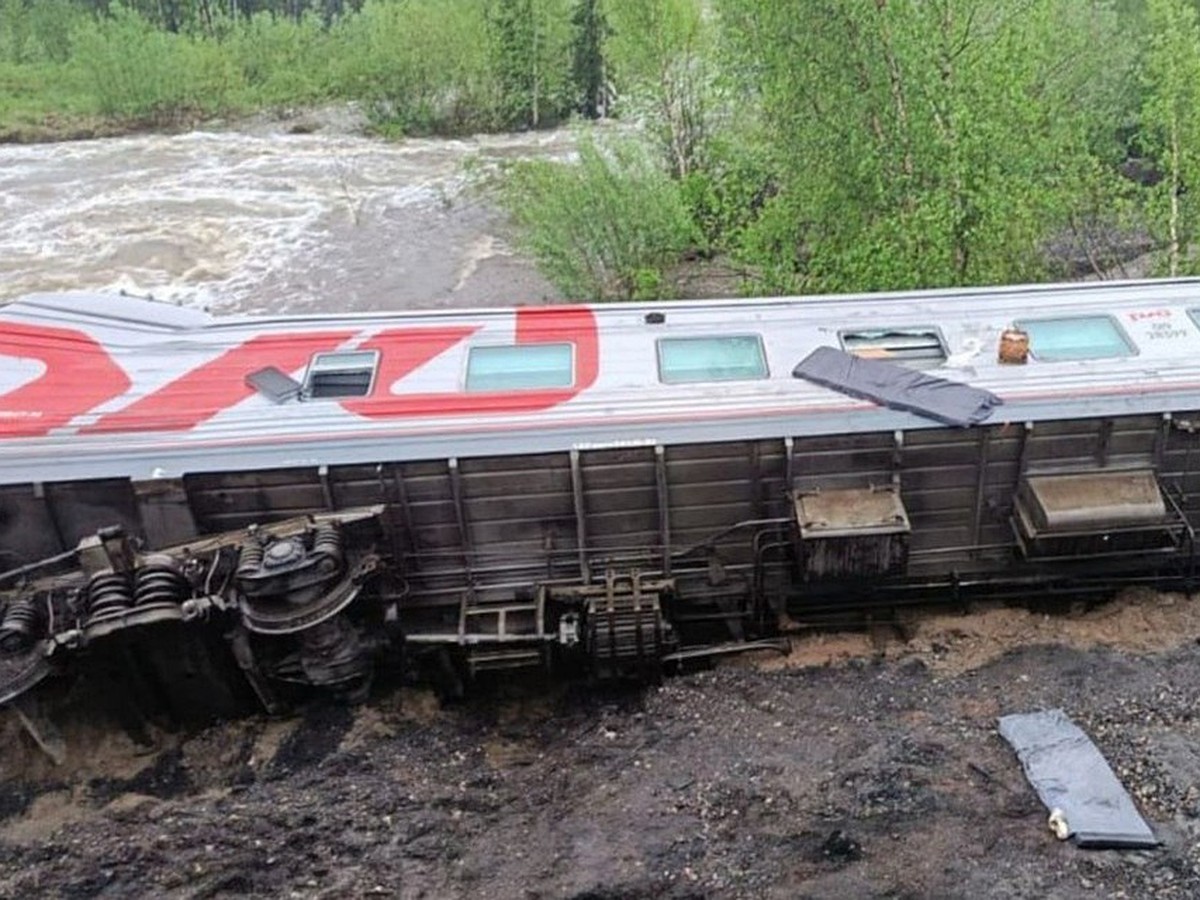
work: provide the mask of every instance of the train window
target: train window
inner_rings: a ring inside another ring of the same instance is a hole
[[[863,357],[877,358],[916,368],[932,367],[942,364],[948,358],[945,344],[938,329],[931,327],[905,327],[843,331],[838,334],[844,351]]]
[[[1046,361],[1067,361],[1132,356],[1137,352],[1131,342],[1112,317],[1105,315],[1094,315],[1041,319],[1023,320],[1014,323],[1016,327],[1027,332],[1030,339],[1030,352],[1035,359]]]
[[[315,354],[308,368],[302,392],[303,399],[314,399],[365,396],[370,392],[379,360],[379,351],[346,351]]]
[[[574,345],[570,343],[549,343],[506,346],[477,346],[469,350],[465,388],[471,392],[566,388],[574,384]]]
[[[667,384],[760,379],[769,376],[761,337],[757,335],[683,338],[663,338],[658,340],[657,345],[660,381]]]

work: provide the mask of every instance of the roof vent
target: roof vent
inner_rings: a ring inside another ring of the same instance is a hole
[[[844,331],[839,334],[844,351],[866,358],[882,359],[915,368],[928,368],[942,364],[947,358],[946,348],[939,331],[934,327],[923,328],[897,327]]]

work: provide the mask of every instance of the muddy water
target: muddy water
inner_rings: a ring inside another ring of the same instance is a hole
[[[513,157],[563,157],[571,152],[569,132],[490,136],[466,140],[412,140],[396,143],[323,129],[311,134],[290,134],[288,122],[236,129],[28,146],[0,146],[0,302],[34,291],[89,288],[147,293],[218,311],[301,312],[534,303],[557,298],[554,289],[506,241],[503,217],[469,188],[464,165],[490,165]]]

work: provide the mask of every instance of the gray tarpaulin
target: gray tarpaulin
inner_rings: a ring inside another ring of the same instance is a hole
[[[1157,846],[1158,842],[1103,756],[1085,733],[1059,709],[1006,716],[999,719],[999,732],[1016,752],[1029,781],[1048,810],[1061,810],[1069,832],[1078,846],[1136,848]]]
[[[891,408],[912,412],[951,425],[967,426],[984,421],[1002,401],[992,393],[957,382],[944,379],[885,360],[864,358],[830,347],[819,347],[796,366],[792,375],[858,398],[871,400]]]

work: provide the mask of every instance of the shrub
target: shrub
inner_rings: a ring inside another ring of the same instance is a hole
[[[76,62],[86,74],[99,111],[104,114],[153,119],[173,118],[189,112],[211,113],[227,109],[241,83],[236,69],[219,44],[160,30],[136,13],[120,6],[114,6],[110,15],[100,17],[95,24],[78,27],[72,35]]]
[[[482,6],[477,0],[416,0],[406,3],[390,3],[383,0],[368,0],[360,14],[341,20],[333,29],[336,46],[333,82],[337,94],[367,100],[378,123],[390,130],[414,133],[469,131],[486,127],[493,100],[489,95],[490,81],[486,24]]]
[[[255,100],[265,104],[308,103],[330,96],[331,88],[330,62],[329,58],[331,38],[315,14],[306,15],[299,21],[266,13],[260,13],[236,25],[226,39],[224,45],[246,86]]]
[[[592,300],[627,299],[659,299],[672,293],[666,271],[700,240],[682,199],[678,183],[670,179],[644,145],[627,139],[598,144],[589,136],[579,142],[578,162],[571,164],[542,161],[521,161],[508,168],[500,196],[518,230],[519,240],[536,259],[544,273],[569,297]]]

